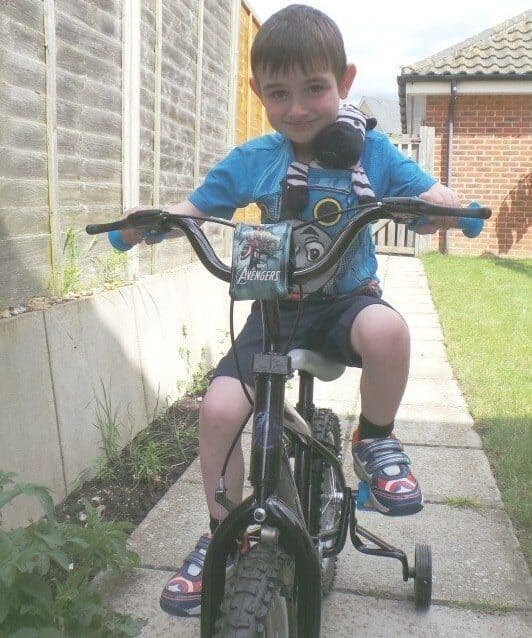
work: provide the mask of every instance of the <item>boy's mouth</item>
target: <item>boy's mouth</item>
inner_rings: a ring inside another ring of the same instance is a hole
[[[303,121],[289,122],[286,124],[290,127],[298,129],[302,129],[307,128],[315,124],[316,120],[313,120],[309,121]]]

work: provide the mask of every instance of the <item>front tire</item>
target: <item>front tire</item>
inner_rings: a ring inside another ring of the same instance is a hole
[[[329,464],[317,458],[313,461],[312,474],[312,485],[317,487],[312,488],[311,529],[323,532],[334,527],[338,524],[342,506],[336,501],[337,493],[336,477],[333,470]],[[331,409],[315,409],[312,425],[313,436],[321,442],[327,443],[339,457],[341,453],[341,430],[338,417]],[[321,555],[323,547],[327,547],[333,541],[329,541],[323,546],[319,546],[322,584],[322,593],[325,597],[332,589],[336,575],[337,563],[337,556],[325,558]]]
[[[292,601],[286,595],[288,591],[287,580],[293,573],[288,557],[273,546],[259,542],[240,558],[226,584],[226,589],[221,608],[221,616],[216,625],[215,638],[288,638],[296,634],[291,632],[294,610]]]

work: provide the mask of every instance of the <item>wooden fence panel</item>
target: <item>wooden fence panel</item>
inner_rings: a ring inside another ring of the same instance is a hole
[[[241,144],[248,140],[265,134],[272,131],[265,115],[265,111],[258,97],[254,94],[249,85],[249,79],[251,75],[250,60],[250,53],[252,42],[258,31],[260,24],[258,20],[246,3],[242,2],[240,9],[240,24],[238,62],[238,72],[236,122],[236,144]],[[253,223],[260,223],[260,211],[254,203],[245,208],[238,210],[235,216],[235,220]]]

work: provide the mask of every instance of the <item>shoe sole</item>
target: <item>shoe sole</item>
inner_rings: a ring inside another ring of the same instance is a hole
[[[173,616],[182,617],[199,617],[201,612],[201,600],[198,605],[185,609],[181,607],[177,607],[175,603],[172,603],[165,598],[161,597],[159,602],[162,610],[169,614]]]

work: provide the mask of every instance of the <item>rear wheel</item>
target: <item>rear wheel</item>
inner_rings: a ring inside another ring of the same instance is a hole
[[[427,609],[431,606],[432,584],[432,564],[431,547],[425,544],[417,544],[415,548],[415,573],[414,582],[415,604],[416,608],[421,609]]]
[[[295,606],[292,601],[293,579],[293,563],[286,555],[272,545],[259,543],[242,556],[236,565],[234,572],[228,580],[221,608],[221,616],[216,625],[215,638],[289,638],[296,635],[293,631],[294,627]]]
[[[338,487],[335,474],[332,467],[327,463],[319,459],[314,459],[312,470],[312,485],[318,487],[312,490],[311,529],[323,532],[337,527],[341,512],[343,496],[338,493]],[[313,436],[320,441],[326,443],[333,449],[338,457],[341,453],[341,432],[339,420],[336,414],[329,409],[316,409],[312,424]],[[322,583],[322,594],[326,595],[331,591],[336,574],[337,562],[337,556],[323,557],[324,548],[331,547],[334,541],[319,542],[319,548]]]

